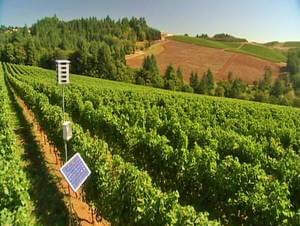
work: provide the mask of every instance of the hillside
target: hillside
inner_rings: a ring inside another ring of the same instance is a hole
[[[42,67],[51,69],[55,68],[54,59],[70,59],[76,65],[71,68],[72,72],[86,75],[114,80],[118,80],[127,76],[131,72],[128,72],[125,63],[125,55],[134,52],[136,47],[137,42],[150,42],[160,39],[161,35],[159,31],[148,26],[145,18],[124,18],[117,20],[113,20],[108,16],[102,19],[94,17],[75,19],[68,21],[64,21],[53,15],[53,17],[45,17],[39,20],[30,27],[25,26],[11,30],[5,27],[0,30],[0,61],[18,64],[22,64]]]
[[[222,41],[218,41],[210,40],[199,38],[184,36],[172,36],[174,37],[170,37],[170,39],[177,41],[188,43],[214,48],[219,48],[227,50],[225,51],[230,51],[239,52],[257,57],[262,59],[267,60],[274,62],[286,62],[286,57],[282,52],[277,49],[275,49],[256,43],[240,42]]]
[[[292,41],[284,42],[272,41],[274,42],[268,42],[263,44],[266,46],[267,46],[275,48],[291,49],[292,48],[300,48],[300,42],[298,41]]]
[[[187,40],[191,40],[190,43],[180,41],[168,40],[160,43],[159,50],[157,46],[153,49],[157,49],[160,51],[156,51],[150,48],[150,52],[146,51],[146,55],[150,53],[156,56],[162,75],[170,63],[177,67],[182,67],[185,81],[189,81],[189,78],[192,71],[197,72],[201,75],[210,68],[214,74],[215,78],[218,80],[222,80],[227,79],[228,72],[233,72],[234,76],[240,78],[250,84],[254,81],[257,81],[262,78],[266,67],[272,70],[274,78],[275,78],[279,75],[281,68],[284,64],[275,63],[270,61],[261,59],[251,55],[258,54],[262,50],[260,46],[253,49],[253,45],[247,46],[250,44],[244,44],[232,42],[220,42],[196,38],[189,38],[183,37]],[[140,54],[133,57],[127,58],[127,65],[136,68],[141,67],[145,54]],[[242,54],[248,50],[249,54]],[[232,52],[234,48],[236,52]],[[232,51],[226,51],[230,49]]]
[[[122,225],[126,224],[149,225],[194,225],[216,225],[220,223],[226,225],[280,225],[284,222],[289,225],[298,225],[299,219],[296,214],[300,207],[299,194],[300,183],[299,179],[300,171],[299,141],[300,113],[299,109],[245,101],[181,93],[75,75],[71,75],[72,85],[66,86],[65,95],[67,117],[74,122],[74,135],[68,144],[71,152],[80,152],[92,171],[91,178],[84,187],[84,191],[99,213],[113,224]],[[57,86],[55,72],[35,67],[2,64],[5,77],[13,88],[33,111],[52,141],[61,148],[61,87]]]

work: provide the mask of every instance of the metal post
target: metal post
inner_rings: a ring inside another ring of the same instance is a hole
[[[70,216],[69,217],[69,226],[71,226],[71,216],[72,218],[71,213],[72,213],[71,204],[71,195],[69,186],[68,184],[69,196],[69,200],[67,201],[69,201],[68,205],[69,203],[68,207]],[[65,110],[64,95],[64,86],[66,85],[62,85],[62,94],[63,98],[62,102],[63,108],[63,124],[65,121]],[[68,155],[67,154],[67,142],[68,141],[64,140],[65,156],[65,162],[67,162]]]
[[[64,91],[64,87],[66,83],[70,83],[68,81],[69,74],[69,71],[63,70],[65,76],[66,72],[67,74],[67,80],[61,80],[61,75],[62,77],[60,63],[62,63],[61,61],[58,60],[56,61],[57,65],[57,76],[58,84],[62,84],[62,108],[63,112],[62,123],[62,127],[65,122],[65,108]],[[72,217],[71,201],[71,197],[70,188],[68,184],[69,196],[69,225],[71,225],[72,221],[71,217]],[[65,157],[65,162],[67,162],[68,155],[67,154],[67,140],[64,139]],[[63,62],[64,64],[69,63],[71,62],[67,61],[65,62]]]
[[[65,151],[65,162],[67,162],[67,143],[68,142],[64,141]]]
[[[63,123],[65,120],[65,113],[64,100],[64,85],[62,85],[62,90],[63,98],[62,102],[63,108]]]
[[[62,92],[63,96],[62,94],[63,98],[62,102],[63,108],[63,124],[65,121],[65,110],[64,95],[64,85],[62,85]],[[67,143],[68,142],[64,141],[65,153],[65,162],[67,162]]]

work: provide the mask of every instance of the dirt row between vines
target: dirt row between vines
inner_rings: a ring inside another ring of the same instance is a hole
[[[110,225],[105,219],[100,217],[96,215],[93,209],[85,202],[84,198],[84,194],[81,189],[76,193],[72,191],[72,190],[65,180],[60,172],[60,168],[63,166],[63,162],[58,154],[58,150],[48,138],[45,132],[36,119],[34,113],[31,111],[23,100],[13,92],[17,101],[18,105],[23,109],[23,113],[25,118],[32,127],[32,131],[34,135],[37,142],[38,142],[43,153],[44,160],[51,176],[56,179],[56,186],[63,196],[63,199],[66,206],[71,206],[70,216],[72,216],[72,220],[71,225],[83,225],[81,226],[94,225],[103,226]],[[51,200],[48,201],[51,202]],[[44,204],[47,205],[47,203]]]

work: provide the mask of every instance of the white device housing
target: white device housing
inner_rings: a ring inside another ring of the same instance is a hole
[[[72,137],[72,131],[71,122],[69,121],[67,121],[63,123],[63,138],[65,141],[69,141]]]
[[[68,60],[56,60],[56,66],[57,76],[57,80],[58,84],[68,84],[70,83],[69,74],[69,69],[70,61]]]

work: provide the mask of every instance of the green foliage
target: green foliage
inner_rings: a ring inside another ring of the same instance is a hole
[[[290,78],[293,84],[296,91],[300,89],[300,73],[296,73],[298,74],[292,74],[291,73]]]
[[[142,69],[136,74],[136,79],[135,83],[137,84],[151,86],[158,88],[163,88],[164,86],[164,81],[160,74],[158,66],[154,55],[150,55],[152,56],[147,56],[144,60]]]
[[[234,79],[231,85],[231,88],[229,93],[229,97],[235,98],[239,98],[240,97],[242,93],[244,93],[246,88],[246,84],[240,79]]]
[[[300,48],[300,42],[298,41],[292,41],[288,42],[285,42],[283,46],[285,47],[289,47]]]
[[[0,225],[29,225],[33,224],[32,214],[33,210],[30,204],[29,187],[29,181],[23,168],[23,165],[19,155],[17,154],[16,137],[11,126],[12,122],[8,104],[8,95],[5,86],[2,68],[0,68],[0,74],[1,78],[0,85],[0,106],[1,104],[0,113]]]
[[[194,90],[190,85],[186,84],[184,84],[182,88],[182,90],[183,92],[192,93],[194,92]]]
[[[190,86],[194,89],[195,93],[198,88],[199,84],[200,80],[199,82],[199,77],[197,73],[193,72],[192,72],[190,76]]]
[[[86,189],[90,201],[114,224],[160,224],[179,224],[184,225],[198,221],[200,225],[206,222],[205,215],[195,213],[193,207],[198,211],[208,211],[213,219],[221,219],[222,223],[229,225],[297,225],[297,212],[300,206],[299,199],[300,147],[299,134],[300,120],[299,110],[290,108],[229,99],[170,92],[163,90],[72,75],[72,85],[66,89],[66,109],[72,119],[90,133],[84,134],[78,125],[75,125],[74,150],[80,150],[95,174]],[[9,80],[36,112],[52,139],[60,136],[59,125],[61,118],[61,98],[60,89],[55,86],[55,72],[31,67],[8,65]],[[175,68],[170,68],[170,78],[176,76]],[[177,203],[192,205],[184,208]],[[228,84],[233,85],[235,81],[232,77]],[[106,142],[112,147],[119,147],[107,149]],[[151,183],[156,184],[160,189],[154,188]],[[100,135],[102,139],[92,139]],[[57,122],[49,120],[55,118]]]
[[[221,34],[217,34],[212,37],[211,39],[218,41],[236,42],[247,42],[247,40],[242,38],[238,38],[228,34],[222,33]]]
[[[185,42],[191,44],[213,48],[223,49],[230,48],[232,44],[226,42],[222,42],[210,40],[203,38],[199,38],[184,36],[173,36],[169,38],[175,41]],[[239,44],[235,45],[237,46],[241,45]]]
[[[278,41],[272,41],[270,42],[264,43],[265,46],[272,47],[277,45],[280,44]]]
[[[279,79],[277,79],[274,84],[274,86],[273,86],[271,91],[270,94],[275,96],[278,97],[279,97],[286,93],[286,86],[284,81]]]
[[[214,86],[215,86],[214,81],[214,77],[209,68],[208,70],[205,74],[204,72],[202,79],[200,81],[197,73],[192,72],[190,78],[190,84],[192,88],[193,88],[195,93],[211,95],[213,94]]]
[[[73,63],[72,72],[113,80],[131,81],[125,61],[125,55],[134,52],[136,41],[151,41],[160,39],[161,35],[159,31],[148,26],[144,18],[125,18],[115,21],[108,17],[100,20],[95,17],[84,19],[77,19],[66,22],[60,20],[55,16],[53,17],[46,17],[38,21],[29,28],[25,27],[7,32],[0,33],[0,60],[12,63],[39,66],[51,69],[55,68],[54,60],[59,59],[71,59]],[[10,29],[3,27],[2,30]]]
[[[290,51],[288,54],[287,65],[287,69],[291,74],[292,75],[296,74],[300,72],[300,51]]]
[[[260,45],[248,44],[246,44],[242,46],[241,49],[237,50],[239,52],[244,53],[255,56],[256,57],[275,62],[286,62],[287,58],[286,57],[283,53],[278,50],[267,47]]]
[[[218,221],[212,221],[208,219],[208,213],[196,212],[193,207],[180,205],[178,192],[163,192],[154,185],[148,173],[139,169],[130,162],[125,162],[121,156],[115,153],[112,153],[106,142],[100,139],[93,138],[89,133],[85,133],[79,124],[74,123],[73,128],[73,137],[69,143],[71,154],[79,151],[91,169],[92,173],[84,188],[87,200],[97,209],[97,212],[107,219],[114,225],[192,225],[196,224],[211,225],[219,225]],[[49,92],[53,92],[52,97],[48,97],[44,94],[35,90],[33,84],[29,85],[25,82],[21,82],[22,78],[27,77],[22,69],[10,75],[12,69],[8,67],[7,77],[18,94],[23,97],[25,101],[34,112],[51,140],[55,142],[59,147],[63,146],[61,139],[61,131],[62,109],[58,106],[54,106],[49,103],[61,100],[60,93],[55,86],[49,87],[45,87]],[[78,91],[69,96],[71,93],[67,92],[67,109],[74,112],[79,113],[79,117],[87,119],[83,124],[84,127],[92,122],[98,114],[107,114],[115,126],[117,126],[114,115],[108,115],[109,112],[104,109],[96,114],[94,109],[96,98],[91,97],[89,92],[85,93],[95,101],[83,101],[81,97],[83,93]],[[102,127],[107,118],[103,118],[99,123],[93,124],[98,128]],[[124,131],[119,130],[119,132],[113,134],[117,140]],[[115,129],[112,124],[106,128]],[[115,95],[107,95],[113,97]],[[91,119],[85,118],[87,116]]]
[[[233,74],[234,73],[230,72],[228,74],[228,79],[224,81],[221,81],[217,83],[217,87],[215,93],[216,96],[223,96],[233,98],[242,98],[242,93],[243,95],[246,91],[246,88],[247,86],[241,79],[237,78],[233,78]]]
[[[202,86],[201,89],[202,89],[204,94],[211,94],[211,93],[214,88],[214,78],[212,73],[209,68],[208,71],[205,73],[204,74],[201,81],[200,86]]]
[[[215,93],[216,96],[220,97],[224,97],[225,95],[225,89],[222,84],[223,83],[219,83],[216,88]]]
[[[271,90],[272,80],[272,71],[270,69],[266,69],[264,75],[263,74],[263,79],[259,81],[258,86],[259,89],[263,91],[269,91]]]
[[[174,68],[172,65],[169,65],[166,70],[164,77],[164,88],[170,90],[177,91],[181,91],[183,87],[183,74],[180,68],[176,69],[178,70],[176,72]]]
[[[225,49],[228,51],[237,52],[254,56],[262,59],[269,60],[275,62],[286,62],[287,59],[285,55],[280,51],[276,49],[270,48],[262,45],[246,43],[242,47],[240,42],[222,41],[217,41],[205,38],[201,38],[181,36],[174,36],[169,38],[176,41],[178,41],[207,47],[221,49]]]

